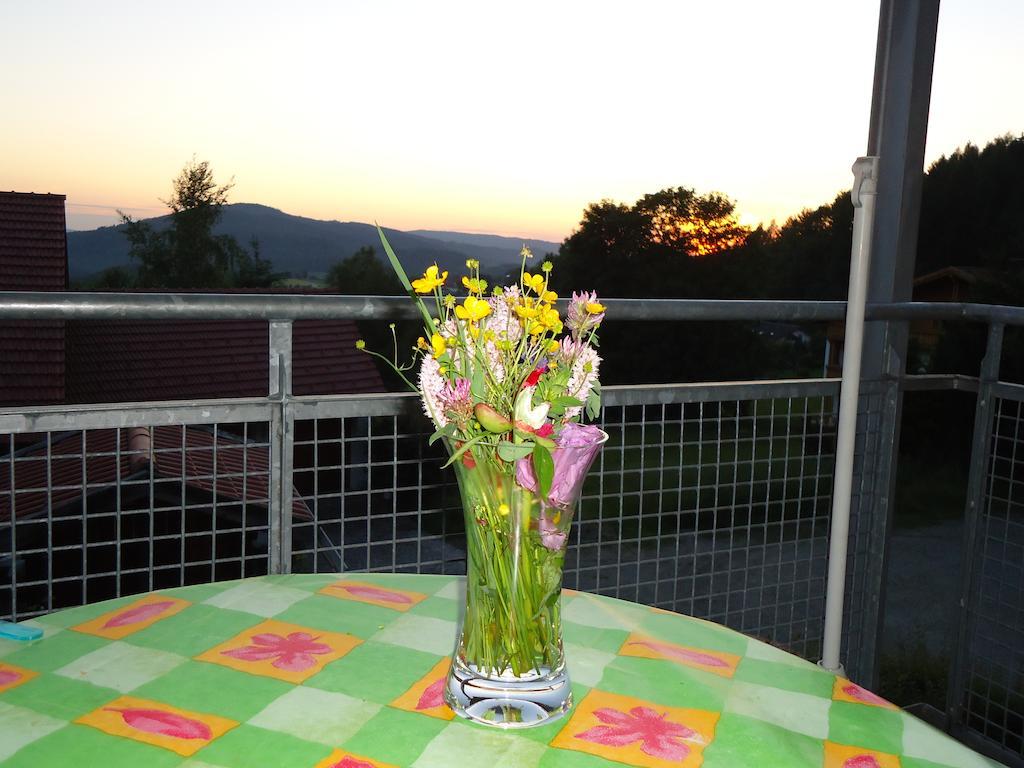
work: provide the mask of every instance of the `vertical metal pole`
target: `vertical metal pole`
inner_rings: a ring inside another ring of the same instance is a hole
[[[292,321],[271,321],[269,333],[269,397],[278,403],[272,407],[270,454],[271,458],[268,520],[269,528],[269,572],[274,573],[289,573],[291,569],[291,530],[293,499],[294,414],[291,406],[292,384]]]
[[[986,352],[981,365],[979,388],[976,405],[965,515],[965,535],[961,565],[962,579],[957,640],[947,693],[948,725],[953,732],[963,726],[961,713],[967,681],[969,648],[974,610],[972,600],[976,586],[976,568],[977,542],[985,496],[985,478],[988,472],[993,426],[993,385],[998,381],[1002,349],[1004,327],[1000,322],[989,325]]]
[[[879,157],[878,193],[867,294],[868,304],[910,301],[915,264],[927,128],[939,6],[939,0],[881,0],[873,96],[867,155]],[[851,640],[845,660],[850,676],[870,688],[876,685],[877,657],[884,617],[884,593],[896,476],[902,407],[901,380],[904,372],[908,332],[907,322],[867,322],[864,332],[861,391],[872,391],[870,411],[859,419],[865,450],[857,456],[854,487],[860,489],[851,513],[851,529],[856,531],[849,560],[862,570],[855,575],[861,591],[848,597],[850,622],[846,629]]]
[[[877,185],[878,157],[860,157],[852,167],[855,178],[851,196],[854,207],[853,237],[846,319],[842,378],[833,492],[823,648],[822,668],[845,675],[840,659],[854,453],[857,421],[865,306]]]

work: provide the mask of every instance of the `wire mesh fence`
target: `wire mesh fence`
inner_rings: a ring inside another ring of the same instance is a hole
[[[1024,765],[1024,388],[1017,387],[1015,391],[994,399],[991,433],[984,465],[984,487],[974,543],[974,582],[968,604],[968,630],[966,646],[960,650],[966,666],[962,690],[955,692],[960,701],[961,725],[1004,750]]]
[[[57,609],[150,590],[267,573],[270,441],[266,422],[139,426],[0,435],[0,614],[18,620]]]
[[[565,586],[605,594],[716,620],[813,658],[820,646],[834,444],[834,384],[747,384],[741,396],[726,399],[704,387],[649,388],[643,391],[610,388],[600,424],[611,436],[586,482],[566,561]],[[429,426],[407,399],[396,399],[390,413],[366,416],[333,416],[331,400],[316,403],[318,417],[295,422],[295,486],[313,518],[292,520],[292,568],[297,571],[364,570],[464,574],[466,557],[461,508],[453,472],[440,469],[446,458],[440,446],[428,447]]]

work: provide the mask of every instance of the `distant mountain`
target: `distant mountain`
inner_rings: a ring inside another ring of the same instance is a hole
[[[549,253],[557,253],[561,244],[555,242],[536,239],[510,237],[487,234],[474,234],[445,231],[423,230],[412,230],[407,233],[439,240],[448,244],[453,247],[472,245],[483,247],[504,249],[515,248],[518,252],[524,244],[529,247],[535,256],[542,257]]]
[[[225,205],[215,233],[231,235],[246,246],[253,237],[259,242],[261,255],[272,262],[274,270],[297,276],[323,274],[336,262],[351,255],[364,246],[373,246],[381,259],[385,259],[376,230],[372,225],[353,222],[326,221],[291,215],[267,206],[245,203]],[[514,238],[446,232],[426,232],[408,233],[386,228],[386,234],[410,276],[422,273],[426,266],[436,261],[442,268],[456,272],[465,270],[464,261],[470,257],[480,261],[482,272],[498,278],[518,269],[520,249],[525,241]],[[108,267],[129,265],[129,247],[122,225],[88,231],[68,232],[69,273],[72,280],[84,280]],[[539,240],[525,240],[538,256],[557,249],[557,244]],[[156,229],[168,226],[170,217],[164,216],[146,220]]]

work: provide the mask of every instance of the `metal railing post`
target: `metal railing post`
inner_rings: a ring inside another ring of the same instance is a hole
[[[292,533],[291,528],[293,500],[294,410],[292,404],[292,321],[275,320],[270,322],[269,333],[269,398],[277,403],[272,409],[271,426],[271,471],[268,514],[269,534],[269,572],[274,573],[287,573],[291,572]]]
[[[853,165],[855,180],[852,190],[852,201],[855,208],[845,335],[831,523],[824,633],[821,666],[830,671],[845,674],[840,658],[855,441],[860,380],[865,308],[878,171],[878,157],[861,157]]]
[[[961,725],[961,713],[967,680],[969,646],[973,613],[971,602],[976,586],[976,557],[977,540],[985,497],[985,478],[988,470],[989,454],[992,444],[993,416],[993,387],[999,377],[1004,327],[1002,323],[994,322],[989,325],[986,352],[981,364],[972,443],[965,515],[964,547],[961,562],[962,577],[957,638],[947,692],[947,708],[949,729],[954,730]]]

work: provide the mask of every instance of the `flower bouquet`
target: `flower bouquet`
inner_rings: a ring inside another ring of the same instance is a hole
[[[564,322],[556,306],[559,297],[548,287],[552,264],[545,261],[537,272],[528,271],[529,249],[523,249],[518,283],[489,291],[475,260],[468,260],[460,298],[446,290],[448,274],[431,265],[422,277],[410,281],[382,232],[381,241],[396,273],[418,307],[425,327],[410,362],[402,363],[385,359],[421,397],[424,411],[437,428],[429,442],[444,440],[457,475],[466,520],[467,590],[463,625],[445,688],[445,700],[461,716],[510,728],[541,724],[564,713],[571,705],[571,692],[563,656],[560,613],[563,562],[572,518],[586,473],[608,434],[580,422],[583,413],[594,419],[601,408],[596,334],[606,312],[594,293],[573,293]],[[405,376],[418,367],[416,384]]]

